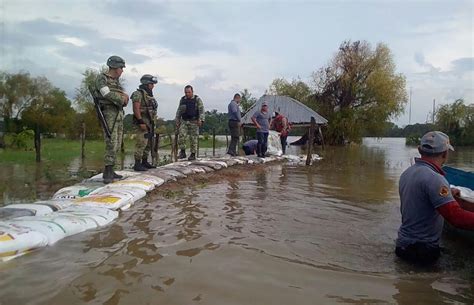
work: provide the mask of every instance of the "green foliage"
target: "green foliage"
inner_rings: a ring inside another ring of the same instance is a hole
[[[273,95],[287,96],[295,99],[305,104],[309,104],[310,98],[313,93],[310,87],[299,78],[290,80],[292,81],[290,82],[282,78],[278,78],[273,80],[272,84],[270,86],[269,93]]]
[[[436,116],[436,128],[439,130],[444,132],[449,135],[451,142],[455,145],[474,145],[474,104],[469,105],[465,105],[463,99],[457,99],[454,103],[441,106],[437,109]]]
[[[26,151],[32,149],[31,145],[33,140],[34,134],[33,130],[29,129],[24,129],[24,130],[18,133],[9,133],[5,135],[5,144],[7,148],[21,149]]]
[[[420,142],[421,136],[415,135],[411,135],[406,137],[406,141],[405,142],[407,146],[418,146]]]
[[[201,128],[201,132],[204,133],[212,134],[214,129],[216,134],[220,135],[224,135],[228,133],[228,121],[227,114],[225,113],[220,113],[216,111],[218,110],[213,110],[211,111],[206,111],[205,114],[205,122]]]
[[[347,141],[359,142],[365,130],[374,134],[382,134],[387,119],[395,117],[402,113],[406,103],[405,76],[396,73],[392,55],[387,46],[379,43],[376,48],[372,49],[369,43],[358,41],[354,42],[346,41],[341,44],[339,51],[327,66],[321,69],[313,75],[316,88],[311,104],[313,109],[318,111],[330,121],[327,130],[327,139],[330,144],[341,144]]]
[[[244,90],[240,92],[241,98],[240,106],[241,108],[243,113],[246,113],[253,105],[258,100],[254,97],[252,97],[252,95],[249,91],[248,89],[244,89]]]

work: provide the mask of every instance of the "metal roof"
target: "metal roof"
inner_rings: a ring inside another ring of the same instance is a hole
[[[251,118],[256,111],[260,110],[263,102],[268,103],[268,110],[271,114],[276,111],[285,116],[291,124],[309,124],[311,120],[311,116],[315,118],[316,124],[327,124],[327,120],[316,112],[302,103],[290,97],[286,96],[263,95],[249,110],[242,118],[242,124],[252,124]]]

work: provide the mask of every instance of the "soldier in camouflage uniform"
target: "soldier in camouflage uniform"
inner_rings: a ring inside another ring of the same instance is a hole
[[[112,56],[107,59],[108,72],[99,74],[95,82],[95,95],[98,99],[107,124],[111,133],[111,138],[107,137],[104,131],[105,145],[106,145],[104,158],[105,168],[103,174],[103,179],[104,183],[109,183],[116,179],[123,178],[114,172],[114,167],[116,160],[116,156],[121,146],[123,131],[123,121],[124,115],[123,108],[128,104],[129,96],[123,90],[123,88],[119,82],[119,79],[125,67],[125,62],[120,56]]]
[[[185,95],[181,98],[176,115],[176,127],[179,131],[178,142],[180,150],[179,158],[181,159],[186,158],[186,137],[189,136],[191,153],[188,160],[196,160],[196,151],[199,134],[199,127],[204,123],[204,110],[203,103],[200,97],[196,95],[194,95],[192,86],[188,85],[184,88]]]
[[[152,142],[149,136],[154,136],[154,132],[153,128],[156,124],[157,103],[153,95],[153,88],[157,82],[157,78],[148,74],[144,74],[140,80],[141,84],[137,90],[131,94],[131,99],[133,103],[134,121],[134,127],[136,135],[135,163],[134,168],[135,171],[145,171],[151,168],[156,168],[156,166],[151,165],[148,161],[148,156],[151,150]]]

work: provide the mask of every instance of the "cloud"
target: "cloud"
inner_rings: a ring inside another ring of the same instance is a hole
[[[452,61],[451,63],[453,72],[463,73],[466,72],[474,71],[474,57],[466,57],[464,58],[460,58]]]

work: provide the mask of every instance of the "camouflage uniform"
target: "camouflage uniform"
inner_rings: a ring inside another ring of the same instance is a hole
[[[199,134],[199,130],[198,121],[204,121],[204,109],[202,100],[199,96],[195,95],[194,98],[196,100],[197,108],[198,113],[196,118],[190,120],[182,118],[186,111],[186,105],[183,104],[183,100],[186,100],[185,96],[182,97],[176,115],[176,120],[179,124],[179,128],[178,145],[181,150],[186,150],[186,138],[188,135],[190,142],[190,149],[191,153],[196,153]]]
[[[154,97],[147,94],[145,90],[141,89],[137,89],[131,96],[132,103],[140,103],[141,117],[144,122],[148,127],[148,131],[144,131],[140,128],[138,124],[134,124],[134,128],[136,135],[135,155],[135,160],[139,160],[144,159],[146,160],[151,150],[151,141],[146,137],[149,132],[156,132],[150,130],[152,126],[149,113],[150,113],[154,122],[154,126],[156,126],[156,117],[157,103]]]
[[[109,139],[104,133],[104,137],[106,146],[104,158],[105,166],[115,166],[116,156],[120,148],[123,134],[123,120],[124,116],[123,107],[123,100],[121,92],[123,92],[123,88],[120,84],[118,80],[113,78],[106,73],[102,73],[96,78],[95,88],[98,93],[100,104],[111,133],[111,137]]]

